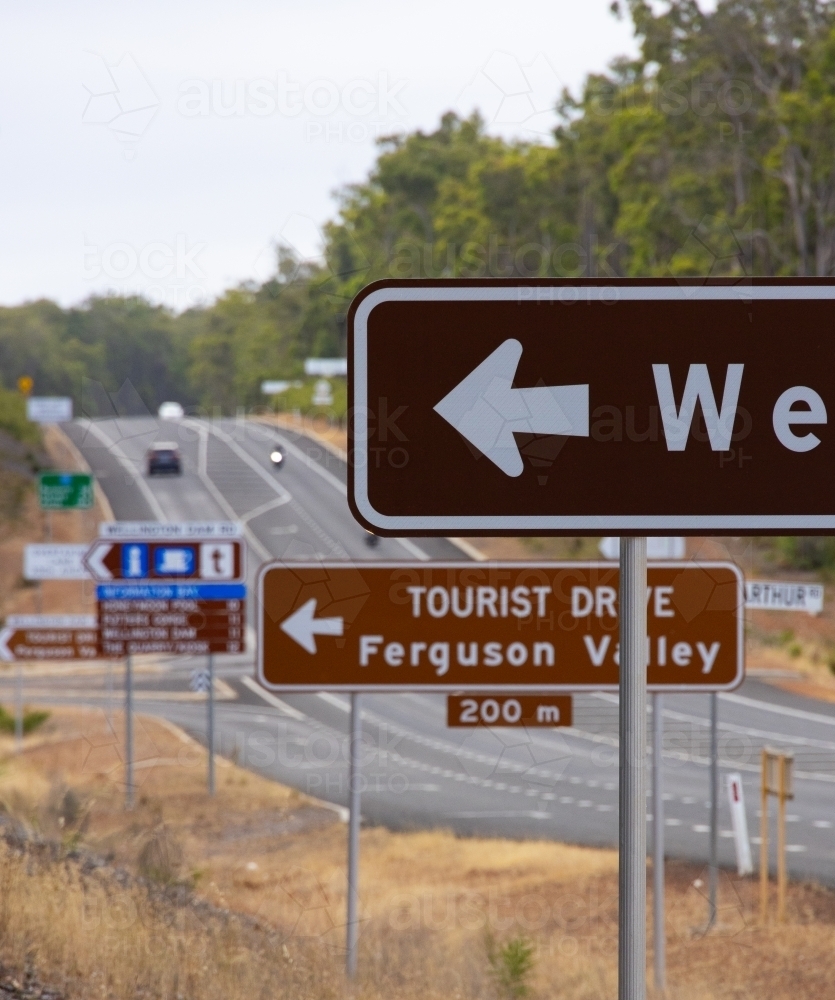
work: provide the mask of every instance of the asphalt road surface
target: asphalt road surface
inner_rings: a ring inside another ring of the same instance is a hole
[[[576,696],[572,728],[447,730],[444,696],[413,694],[363,696],[362,819],[396,828],[440,826],[471,834],[554,839],[599,846],[617,844],[617,697],[606,694]],[[249,548],[250,586],[259,563],[266,559],[469,559],[468,553],[447,539],[383,539],[372,549],[346,506],[344,463],[309,439],[243,420],[161,422],[149,417],[74,423],[65,428],[91,465],[119,520],[182,520],[235,519],[244,522]],[[758,860],[760,751],[763,744],[795,753],[796,794],[788,809],[788,861],[790,874],[835,882],[835,706],[797,697],[750,678],[737,692],[719,695],[720,801],[720,864],[733,869],[735,860],[724,774],[734,771],[742,774],[755,866]],[[341,807],[347,803],[348,696],[326,693],[274,697],[253,682],[253,655],[218,658],[217,749],[223,756]],[[663,765],[667,854],[707,863],[709,837],[709,697],[704,695],[665,696]],[[165,717],[202,740],[205,734],[205,696],[189,693],[189,677],[202,662],[173,659],[137,668],[136,710]],[[89,672],[33,677],[27,682],[27,700],[119,705],[123,669],[117,665]],[[152,440],[177,440],[185,459],[183,476],[147,478],[143,468],[143,454]],[[287,451],[286,468],[275,474],[268,458],[271,443],[279,441]]]

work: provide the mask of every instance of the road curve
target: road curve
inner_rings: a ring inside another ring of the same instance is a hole
[[[464,833],[550,839],[609,846],[617,844],[617,697],[605,694],[575,696],[574,726],[555,730],[447,730],[444,696],[412,694],[363,696],[363,818],[395,828],[445,826]],[[339,459],[308,438],[243,420],[164,422],[144,417],[70,423],[65,429],[86,458],[120,520],[236,519],[244,522],[250,554],[249,585],[259,564],[267,558],[370,560],[468,559],[467,554],[447,539],[381,539],[373,549],[350,514],[345,497],[346,469]],[[791,874],[835,883],[835,706],[809,701],[751,679],[736,692],[720,695],[720,767],[742,773],[755,858],[759,839],[759,753],[764,744],[794,751],[798,787],[788,814],[788,861]],[[274,697],[252,682],[253,656],[225,657],[218,670],[233,697],[218,703],[218,750],[252,769],[343,807],[347,802],[348,698],[330,693]],[[708,848],[708,781],[709,699],[702,694],[665,697],[664,779],[667,854],[706,863]],[[195,663],[183,659],[167,662],[164,670],[138,675],[137,704],[141,711],[164,716],[203,740],[206,708],[197,696],[188,695],[188,677]],[[59,703],[83,699],[100,704],[110,701],[104,668],[78,692],[79,681],[42,681],[43,700]],[[153,440],[177,440],[184,458],[183,476],[147,478],[143,468],[144,452]],[[731,868],[735,863],[724,783],[720,804],[720,863]],[[267,454],[276,440],[288,450],[287,468],[275,474]]]

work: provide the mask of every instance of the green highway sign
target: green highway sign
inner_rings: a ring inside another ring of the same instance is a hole
[[[88,509],[92,507],[94,502],[94,479],[92,473],[64,472],[44,472],[39,475],[38,491],[40,507],[45,510]]]

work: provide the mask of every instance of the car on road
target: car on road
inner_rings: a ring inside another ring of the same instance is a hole
[[[277,471],[285,465],[286,459],[283,448],[281,446],[276,444],[271,448],[270,455],[270,459],[273,466]]]
[[[184,418],[184,410],[181,404],[177,402],[169,401],[161,404],[158,410],[158,415],[161,419],[168,420],[178,420]]]
[[[175,442],[156,442],[151,445],[146,454],[147,475],[151,476],[157,473],[165,473],[180,474],[182,470],[180,451]]]

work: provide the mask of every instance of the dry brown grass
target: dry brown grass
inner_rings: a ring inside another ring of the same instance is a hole
[[[21,971],[28,964],[72,996],[211,1000],[262,997],[321,999],[346,995],[367,1000],[472,1000],[497,996],[488,972],[484,934],[489,930],[500,942],[523,934],[538,948],[531,995],[586,1000],[616,996],[617,864],[616,853],[551,843],[458,838],[444,831],[395,834],[376,828],[362,831],[360,978],[348,985],[341,974],[345,903],[345,828],[334,813],[295,792],[225,763],[220,767],[217,799],[205,795],[205,754],[187,736],[152,719],[137,719],[138,805],[130,814],[123,810],[120,719],[111,730],[102,712],[61,711],[34,737],[21,759],[5,757],[0,774],[0,801],[7,815],[43,837],[46,847],[0,848],[0,960]],[[674,862],[668,872],[669,997],[675,1000],[810,1000],[835,996],[832,979],[835,945],[835,892],[811,885],[790,886],[788,924],[763,928],[756,923],[756,881],[722,876],[719,926],[706,937],[699,932],[707,913],[702,889],[693,885],[702,871]],[[87,852],[110,859],[107,867],[94,867]],[[9,742],[0,740],[0,756],[9,752]]]

